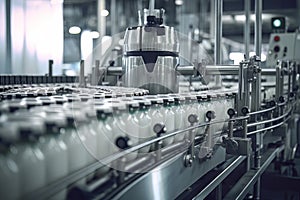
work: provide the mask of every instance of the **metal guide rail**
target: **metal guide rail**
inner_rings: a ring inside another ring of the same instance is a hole
[[[286,101],[276,105],[271,104],[272,106],[259,111],[260,112],[247,113],[243,116],[239,117],[233,117],[231,112],[234,110],[230,109],[227,114],[230,114],[231,118],[225,121],[208,121],[200,124],[196,123],[187,128],[176,131],[163,133],[162,127],[158,128],[162,133],[147,141],[131,147],[107,157],[100,161],[83,168],[75,173],[63,178],[44,188],[35,192],[26,199],[31,199],[37,197],[41,199],[47,198],[74,183],[75,182],[80,180],[93,173],[98,169],[118,160],[121,162],[122,158],[131,153],[150,145],[157,144],[166,139],[177,135],[187,133],[192,134],[194,130],[203,127],[208,127],[214,124],[222,123],[226,122],[227,123],[240,121],[249,119],[250,116],[255,115],[261,116],[261,121],[254,123],[248,123],[247,128],[260,124],[265,127],[254,132],[262,132],[276,128],[286,122],[289,118],[294,106],[295,98],[289,102]],[[173,146],[181,146],[181,148],[175,148],[171,151],[164,150],[164,148],[159,148],[155,150],[149,158],[140,158],[140,162],[151,163],[151,166],[145,164],[140,166],[146,166],[150,170],[158,166],[180,152],[187,152],[187,156],[191,152],[190,149],[199,146],[199,142],[194,143],[190,140],[186,140]],[[132,175],[125,179],[121,182],[117,183],[110,183],[112,187],[116,190],[124,184],[126,185],[141,177],[141,173],[140,175]],[[288,108],[280,115],[271,119],[266,118],[267,115],[282,107]],[[105,180],[111,182],[111,179],[105,178],[102,183],[101,178],[94,184],[104,185]],[[232,147],[227,146],[228,140],[223,140],[223,143],[217,144],[231,149]],[[80,188],[80,193],[91,192],[93,190]],[[227,133],[231,130],[226,131],[222,133],[223,137],[228,139]],[[117,180],[120,172],[117,170],[115,175],[112,176]],[[244,155],[243,153],[239,152],[237,147],[235,154],[238,155]],[[241,130],[243,127],[235,127],[235,130]],[[193,116],[190,116],[190,121],[193,122]],[[248,132],[247,135],[255,134],[253,132]],[[194,140],[199,139],[199,136],[194,138]],[[235,140],[235,138],[233,137],[229,139]],[[190,146],[192,142],[195,146]],[[203,191],[200,196],[203,197]],[[156,159],[159,155],[160,159]],[[265,170],[264,166],[261,170]],[[204,194],[208,195],[210,192]],[[270,125],[271,121],[273,125]],[[207,133],[203,133],[204,136]],[[173,147],[167,147],[171,149]],[[136,172],[139,172],[138,168]],[[107,176],[111,177],[111,174]],[[98,187],[94,186],[92,187],[96,188]],[[266,116],[262,117],[262,115]]]
[[[121,134],[108,140],[115,148],[97,161],[93,160],[80,166],[73,163],[73,171],[53,180],[42,187],[37,187],[32,191],[23,194],[21,199],[46,199],[62,192],[70,198],[74,195],[81,195],[86,199],[125,199],[131,197],[136,197],[138,185],[148,187],[147,183],[159,174],[162,178],[162,182],[169,183],[165,174],[171,173],[179,179],[171,179],[178,186],[177,191],[169,187],[164,188],[165,194],[164,198],[171,199],[175,198],[193,183],[215,167],[225,161],[225,153],[240,156],[231,168],[235,168],[246,159],[248,163],[250,156],[254,154],[254,171],[250,169],[250,164],[246,164],[250,175],[254,177],[251,181],[252,186],[247,186],[247,190],[260,180],[260,176],[276,155],[272,153],[272,159],[267,159],[264,165],[260,163],[262,153],[261,142],[252,138],[261,134],[276,132],[277,128],[286,127],[295,110],[298,100],[297,87],[298,83],[289,67],[280,64],[276,69],[276,75],[277,86],[275,98],[254,106],[258,101],[258,95],[260,89],[250,91],[250,86],[260,71],[255,57],[251,60],[242,62],[239,71],[242,75],[240,80],[238,94],[234,93],[230,90],[209,91],[180,94],[147,95],[147,91],[140,89],[133,90],[114,87],[90,86],[82,88],[73,87],[73,85],[60,85],[20,86],[2,87],[0,107],[0,124],[1,128],[0,141],[2,149],[8,150],[15,142],[24,141],[32,144],[45,135],[51,134],[57,137],[63,132],[71,135],[91,137],[85,134],[85,130],[106,130],[106,124],[115,124],[115,120],[123,120],[118,116],[127,116],[129,120],[135,115],[142,116],[149,111],[157,115],[151,115],[151,119],[159,119],[152,123],[145,138],[136,140],[133,133],[138,129],[141,134],[146,129],[139,129],[130,120],[125,123],[130,129],[125,129],[125,134]],[[219,184],[214,184],[200,193],[201,198],[207,195]],[[228,173],[219,176],[217,183],[221,183],[232,171],[228,169]],[[174,120],[185,121],[184,125],[175,128]],[[285,92],[283,75],[290,78]],[[79,159],[80,155],[89,156],[77,150],[74,158]],[[115,126],[118,133],[124,131],[120,126]],[[41,92],[36,92],[45,89],[54,93]],[[152,194],[155,194],[155,187],[151,185]],[[240,196],[244,196],[246,191],[241,191]],[[160,119],[157,110],[162,113]],[[6,137],[6,133],[15,137]],[[17,130],[8,128],[16,126]],[[150,195],[147,199],[156,198]],[[173,124],[167,119],[173,119]],[[182,180],[186,177],[192,177],[186,180]],[[46,124],[47,130],[42,129]],[[253,149],[252,143],[257,144]],[[281,149],[275,151],[280,153]]]
[[[163,140],[167,138],[172,137],[178,134],[183,134],[187,132],[192,133],[191,131],[198,128],[202,127],[206,127],[215,124],[224,122],[223,121],[211,121],[203,123],[192,125],[188,128],[172,132],[164,133],[160,136],[158,136],[145,142],[129,148],[113,155],[109,156],[102,160],[84,168],[62,179],[57,181],[50,185],[35,192],[26,199],[31,199],[37,197],[43,199],[49,197],[59,191],[67,187],[73,183],[80,180],[96,171],[98,169],[115,161],[124,157],[130,153],[136,151],[152,144],[158,143]],[[260,120],[260,124],[264,124],[265,128],[258,130],[262,132],[273,129],[281,125],[288,120],[290,112],[292,112],[293,105],[294,101],[286,104],[292,107],[280,116],[271,120],[267,119]],[[178,151],[173,152],[169,152],[170,156],[169,157],[165,155],[165,157],[158,160],[155,159],[158,155],[163,149],[156,149],[151,156],[152,161],[156,162],[151,162],[153,166],[148,166],[149,170],[157,166],[162,162],[166,161],[166,158],[169,159],[175,154],[178,154]],[[248,113],[250,114],[244,117],[236,117],[226,120],[225,122],[228,123],[232,121],[238,121],[242,120],[249,119],[249,115],[256,114],[257,113]],[[182,147],[180,151],[185,152],[190,148],[191,141],[186,141],[177,145],[179,145]],[[267,114],[278,108],[277,105],[271,108],[266,108],[265,110],[261,110],[259,114]],[[228,137],[226,133],[230,130],[225,130],[222,134],[224,137]],[[144,162],[149,164],[149,159],[145,159]],[[246,127],[252,127],[255,123],[250,124]],[[268,125],[271,122],[275,122],[272,126]],[[105,184],[100,181],[99,183],[100,185]],[[136,178],[140,177],[140,175],[136,175]],[[131,177],[131,181],[136,180]],[[254,133],[248,132],[249,135]],[[237,156],[240,153],[236,152]],[[123,183],[119,183],[118,186],[119,186]],[[110,178],[107,182],[111,181]],[[218,144],[221,145],[226,145],[222,144]]]

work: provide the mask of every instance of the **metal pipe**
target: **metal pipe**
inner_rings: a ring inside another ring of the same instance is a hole
[[[255,19],[256,17],[255,24],[255,47],[256,55],[260,57],[261,56],[261,52],[262,32],[262,0],[255,0]],[[259,72],[255,81],[255,87],[255,91],[251,90],[256,94],[252,96],[256,99],[254,101],[255,105],[253,105],[254,110],[251,111],[257,111],[259,108],[261,104],[261,75]],[[257,169],[261,168],[260,164],[261,154],[260,156],[261,141],[259,138],[258,144],[255,145],[256,149],[254,149],[255,153],[255,160],[254,164]],[[259,176],[255,185],[254,186],[254,199],[260,199],[260,176]],[[259,136],[260,139],[260,134]]]
[[[86,86],[85,85],[85,81],[84,66],[84,60],[81,60],[80,63],[80,70],[79,81],[79,85],[82,87]]]
[[[48,76],[51,77],[53,76],[53,62],[54,64],[53,60],[49,60],[48,63]]]
[[[244,0],[245,19],[244,30],[244,39],[245,49],[245,53],[246,59],[249,59],[249,54],[250,38],[250,8],[251,10],[250,0]]]
[[[99,70],[100,64],[100,60],[96,60],[95,63],[95,85],[98,85],[100,73],[100,68]]]
[[[110,3],[110,12],[111,24],[110,22],[111,28],[111,35],[113,36],[112,38],[114,39],[114,36],[117,32],[118,25],[117,14],[116,4],[116,0],[111,0]]]
[[[216,0],[215,3],[215,38],[214,55],[215,65],[220,65],[221,63],[221,55],[222,45],[221,47],[222,41],[222,23],[223,5],[223,0]],[[216,84],[217,86],[221,86],[221,79],[220,75],[217,75],[216,78]]]
[[[248,124],[247,126],[248,128],[250,127],[257,126],[262,124],[269,123],[279,120],[285,117],[291,112],[292,108],[290,108],[290,110],[284,114],[276,118],[274,118],[267,120],[262,121]]]
[[[275,89],[275,97],[276,101],[278,101],[280,96],[281,96],[280,89],[280,85],[281,69],[281,65],[279,64],[277,65],[276,66],[276,83],[277,87]]]
[[[239,75],[239,66],[237,65],[208,65],[204,68],[206,69],[206,74],[209,75]],[[182,75],[190,76],[194,75],[195,66],[178,66],[176,69],[177,72]],[[122,67],[118,66],[114,66],[112,67],[108,67],[107,70],[107,74],[110,75],[120,76],[123,74],[123,70]],[[274,69],[269,69],[263,68],[261,72],[262,75],[271,76],[275,76],[276,74],[276,70]]]
[[[288,121],[291,117],[290,116],[283,121],[278,124],[268,127],[254,131],[248,132],[247,135],[249,136],[257,133],[266,131],[272,129],[276,128],[282,125]]]
[[[262,36],[262,0],[255,0],[255,19],[256,17],[255,24],[255,49],[256,55],[260,57],[261,56]],[[259,72],[257,75],[256,83],[256,87],[259,91],[257,94],[256,101],[258,105],[261,105],[261,75]]]
[[[155,8],[155,0],[149,0],[149,13],[150,15],[154,13],[153,12]]]

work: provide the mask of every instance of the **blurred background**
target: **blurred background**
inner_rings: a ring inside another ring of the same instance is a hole
[[[74,75],[78,74],[79,60],[90,58],[100,58],[105,62],[103,55],[109,56],[122,50],[122,38],[127,27],[138,25],[138,11],[148,7],[149,0],[20,0],[1,0],[0,5],[0,74],[47,74],[47,66],[49,58],[54,61],[54,74]],[[173,26],[181,33],[201,45],[208,62],[213,62],[214,29],[214,1],[206,0],[162,0],[156,2],[156,8],[165,8],[165,25]],[[223,27],[222,64],[236,64],[243,59],[244,46],[244,26],[245,20],[244,1],[236,0],[224,0],[222,21]],[[262,52],[261,59],[265,61],[267,54],[269,36],[272,31],[270,18],[284,16],[287,22],[287,32],[294,32],[300,24],[300,0],[266,0],[263,1]],[[251,1],[251,26],[250,55],[254,53],[253,41],[254,35],[254,1]]]

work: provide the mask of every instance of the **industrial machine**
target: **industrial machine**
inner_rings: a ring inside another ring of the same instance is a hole
[[[270,48],[274,49],[268,61],[271,68],[260,68],[260,57],[254,56],[244,60],[238,66],[206,65],[202,63],[192,63],[188,66],[179,64],[179,47],[176,33],[173,28],[162,25],[163,10],[155,10],[154,5],[144,12],[144,25],[128,28],[125,37],[123,66],[110,66],[104,69],[97,68],[90,77],[84,76],[84,60],[80,66],[80,77],[53,76],[51,70],[53,62],[49,62],[49,72],[47,76],[25,76],[9,75],[0,77],[0,199],[195,199],[231,199],[260,198],[262,189],[270,176],[277,180],[273,175],[296,174],[294,159],[296,155],[300,137],[299,124],[299,83],[300,65],[297,58],[298,46],[298,34],[276,34],[271,36]],[[239,82],[226,87],[211,87],[206,84],[213,75],[236,75]],[[180,92],[179,74],[198,80],[203,86],[196,91]],[[98,85],[98,80],[108,75],[121,77],[125,87]],[[257,82],[261,76],[271,77],[275,82],[256,87]],[[285,54],[286,59],[273,62]],[[294,42],[286,40],[291,37]],[[264,178],[263,174],[270,174]],[[299,183],[298,179],[292,181]]]
[[[299,33],[295,32],[297,33],[275,33],[271,34],[269,44],[269,50],[267,59],[267,63],[266,63],[268,67],[274,66],[277,64],[277,60],[287,60],[285,61],[294,60],[299,60],[300,58],[299,52],[300,48],[300,37]]]
[[[163,93],[178,92],[178,84],[176,68],[179,63],[178,52],[179,54],[179,46],[177,32],[175,32],[174,28],[162,25],[163,23],[163,18],[164,10],[150,10],[144,9],[144,26],[131,27],[126,30],[124,41],[124,54],[123,61],[124,73],[123,77],[125,86],[149,88],[149,91],[154,94]]]

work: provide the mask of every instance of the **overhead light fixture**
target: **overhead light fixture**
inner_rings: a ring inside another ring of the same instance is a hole
[[[175,4],[179,6],[183,5],[184,1],[183,3],[183,0],[175,0]]]
[[[100,33],[97,31],[91,31],[90,34],[93,39],[96,39],[100,37]]]
[[[244,15],[235,15],[234,18],[235,21],[243,22],[246,21],[246,16]]]
[[[106,17],[109,15],[109,11],[105,9],[103,10],[101,10],[101,16]]]
[[[63,0],[51,0],[50,3],[55,5],[56,4],[61,4],[65,1]]]
[[[69,28],[69,33],[72,34],[79,34],[81,32],[81,28],[77,26],[73,26]]]

